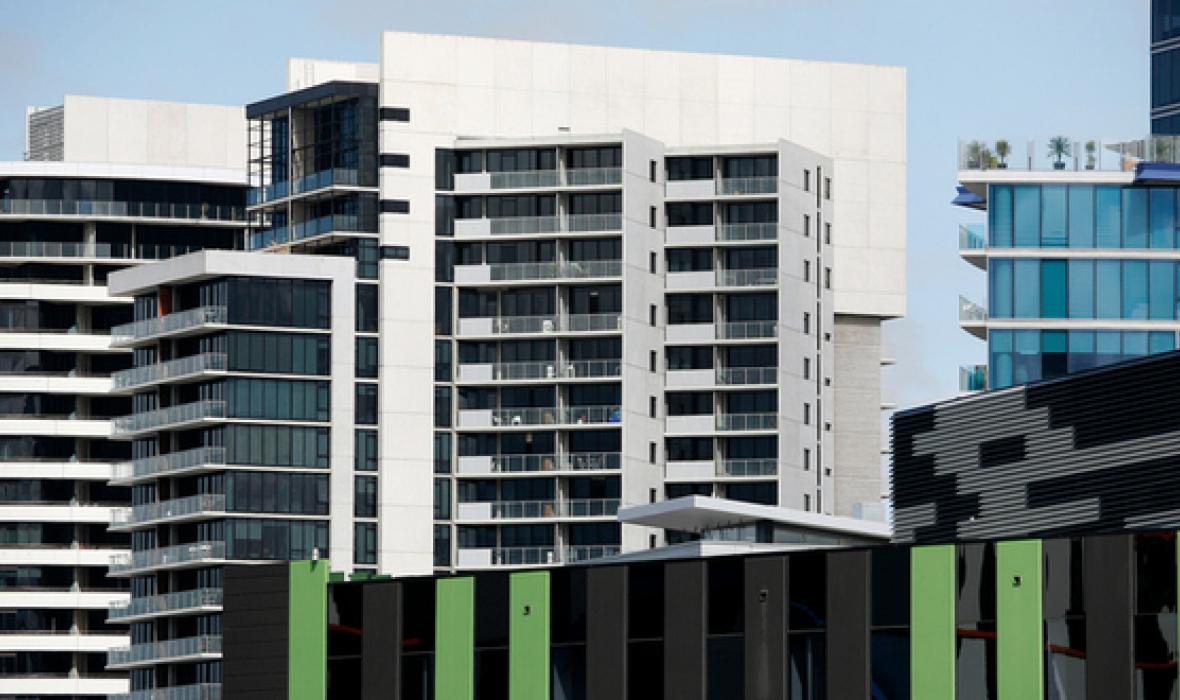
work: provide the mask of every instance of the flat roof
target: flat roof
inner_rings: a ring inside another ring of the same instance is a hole
[[[0,161],[0,177],[43,177],[121,179],[197,182],[213,184],[236,185],[247,186],[247,169],[151,165],[104,163],[88,163],[57,161]]]
[[[749,503],[705,496],[691,495],[659,502],[621,508],[618,514],[619,522],[691,532],[766,521],[806,530],[889,540],[892,535],[892,528],[888,523],[802,511],[795,509]]]

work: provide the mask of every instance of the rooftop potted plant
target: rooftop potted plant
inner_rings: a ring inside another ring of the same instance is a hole
[[[1096,163],[1096,143],[1094,140],[1090,140],[1085,143],[1086,161],[1085,170],[1094,170]]]
[[[1004,139],[1000,139],[995,142],[994,152],[998,157],[998,162],[995,166],[1000,169],[1004,169],[1008,168],[1006,160],[1010,152],[1010,145],[1008,141]]]
[[[1071,144],[1068,138],[1064,136],[1056,136],[1049,139],[1049,157],[1053,159],[1053,166],[1055,170],[1065,170],[1065,165],[1064,159],[1071,156]]]
[[[966,158],[967,162],[966,167],[969,170],[980,169],[982,164],[982,157],[984,150],[984,146],[982,142],[974,140],[966,143]]]
[[[1150,155],[1150,161],[1168,163],[1173,161],[1172,155],[1173,145],[1172,138],[1168,136],[1153,136],[1152,152]]]

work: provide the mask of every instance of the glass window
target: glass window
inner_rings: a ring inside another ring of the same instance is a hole
[[[989,314],[995,318],[1011,318],[1013,313],[1013,303],[1012,296],[1013,282],[1012,259],[994,259],[989,262],[989,273],[991,277],[989,288],[990,295],[989,304]]]
[[[1016,247],[1038,247],[1041,243],[1040,227],[1041,223],[1041,200],[1040,185],[1017,185],[1013,187],[1014,193],[1014,238]]]
[[[1012,187],[1007,185],[992,185],[989,200],[989,221],[990,243],[992,247],[1011,247],[1013,242],[1012,227],[1013,206],[1012,199]]]
[[[1067,187],[1063,185],[1042,185],[1042,218],[1041,245],[1045,247],[1064,247],[1068,244],[1067,229]]]
[[[1094,187],[1089,185],[1069,185],[1069,246],[1076,248],[1094,248]]]
[[[1150,244],[1152,248],[1173,248],[1175,244],[1175,190],[1168,188],[1152,188],[1150,192]]]
[[[1046,330],[1041,332],[1042,350],[1042,358],[1041,377],[1046,379],[1064,375],[1068,370],[1067,355],[1067,331],[1052,331]]]
[[[1068,371],[1073,372],[1091,368],[1096,365],[1095,348],[1095,333],[1091,331],[1069,331],[1068,343],[1069,363]]]
[[[355,376],[365,378],[378,378],[378,339],[371,337],[356,337]]]
[[[1147,248],[1147,190],[1143,188],[1124,188],[1122,192],[1122,208],[1123,248]]]
[[[1065,318],[1067,314],[1067,295],[1066,274],[1067,266],[1065,260],[1042,260],[1040,274],[1041,280],[1041,318]]]
[[[1097,186],[1095,190],[1096,216],[1096,244],[1098,248],[1121,248],[1121,209],[1120,188],[1116,186]]]
[[[1014,331],[1014,344],[1015,352],[1014,356],[1013,379],[1016,384],[1021,384],[1041,379],[1040,338],[1040,332],[1035,330]]]
[[[1120,261],[1116,260],[1097,260],[1096,265],[1096,301],[1097,317],[1106,319],[1121,318],[1121,293],[1122,285],[1121,281],[1122,269]]]
[[[1174,278],[1175,268],[1175,263],[1171,261],[1150,261],[1149,266],[1150,283],[1149,290],[1149,318],[1154,319],[1173,319],[1175,306],[1175,282]]]
[[[1144,331],[1129,331],[1123,333],[1123,354],[1125,358],[1141,357],[1148,354],[1148,333]]]
[[[989,381],[992,388],[1002,388],[1013,385],[1013,345],[1012,330],[991,330],[989,334]]]
[[[377,421],[377,402],[378,388],[376,384],[357,384],[355,391],[355,423],[362,425],[375,425]]]
[[[1129,319],[1144,319],[1148,317],[1148,287],[1147,262],[1140,260],[1128,260],[1123,262],[1123,312],[1122,317]]]
[[[1101,366],[1122,360],[1122,342],[1121,333],[1117,331],[1098,331],[1096,334],[1096,347],[1095,364]]]
[[[1149,353],[1153,354],[1172,351],[1176,348],[1176,342],[1175,333],[1171,331],[1157,331],[1149,333]]]
[[[1068,266],[1069,302],[1068,317],[1073,318],[1093,318],[1095,313],[1094,288],[1094,260],[1069,260]]]
[[[1019,318],[1037,318],[1040,314],[1040,262],[1033,259],[1020,259],[1014,261],[1014,317]]]

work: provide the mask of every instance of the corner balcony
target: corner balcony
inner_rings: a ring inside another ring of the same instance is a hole
[[[586,261],[503,263],[497,263],[466,265],[456,265],[454,269],[455,284],[460,285],[488,284],[501,282],[548,281],[567,279],[583,279],[614,278],[622,276],[622,260],[588,260]]]
[[[597,453],[523,454],[473,455],[458,456],[457,475],[462,476],[500,474],[530,474],[554,472],[617,471],[621,468],[621,453],[613,452]]]
[[[209,325],[223,325],[227,322],[228,311],[226,306],[203,306],[158,317],[141,320],[115,326],[111,330],[111,345],[118,347],[125,347],[164,337],[184,335],[200,330]]]
[[[218,422],[226,417],[226,402],[218,400],[203,400],[139,413],[112,419],[112,434],[125,436],[154,431],[172,430],[184,426],[190,426],[210,422]]]
[[[201,683],[135,691],[129,693],[109,694],[107,700],[222,700],[222,686],[218,683]]]
[[[987,312],[984,307],[960,295],[959,300],[959,317],[960,325],[963,329],[981,339],[987,339]]]
[[[969,394],[987,390],[987,365],[977,364],[975,365],[967,365],[959,367],[959,391],[960,395]]]
[[[130,485],[164,476],[174,476],[184,474],[223,469],[226,463],[225,449],[221,447],[202,447],[144,458],[139,458],[115,464],[111,480],[112,485]]]
[[[457,337],[467,337],[569,333],[614,333],[621,329],[622,315],[618,313],[600,313],[596,314],[582,314],[482,317],[470,317],[458,319]]]
[[[124,624],[153,617],[220,611],[224,600],[223,588],[201,588],[164,594],[138,597],[110,606],[106,622],[114,624]]]
[[[615,518],[621,501],[616,498],[599,498],[597,499],[567,499],[515,500],[459,503],[457,509],[458,521],[483,521],[548,519]]]
[[[622,360],[584,360],[578,361],[503,362],[499,363],[462,364],[458,365],[456,381],[460,383],[483,383],[575,380],[586,379],[616,378],[621,376]]]
[[[222,650],[222,637],[218,635],[204,635],[143,644],[134,644],[128,647],[112,649],[108,652],[107,669],[126,669],[157,664],[220,659]]]
[[[987,251],[984,224],[964,224],[959,226],[959,248],[960,256],[966,261],[978,268],[983,270],[987,270]]]
[[[136,367],[111,373],[113,390],[125,392],[166,381],[178,381],[188,379],[197,379],[211,372],[224,372],[227,368],[227,357],[225,353],[202,353],[155,364]]]
[[[204,541],[131,552],[122,552],[111,558],[108,575],[114,577],[125,577],[158,570],[189,568],[212,564],[220,564],[225,562],[226,547],[224,541]]]
[[[226,500],[224,494],[197,494],[191,496],[114,509],[111,514],[110,531],[127,531],[150,524],[184,522],[225,514]]]

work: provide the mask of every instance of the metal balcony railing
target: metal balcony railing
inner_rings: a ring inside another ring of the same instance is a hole
[[[241,222],[246,220],[244,207],[223,205],[158,202],[97,201],[41,199],[15,199],[7,198],[0,199],[0,213],[8,215],[53,216],[71,216],[172,219]]]
[[[778,424],[776,413],[730,413],[716,415],[716,429],[723,431],[735,431],[768,430],[776,429]]]
[[[222,700],[222,685],[213,683],[202,683],[134,691],[127,693],[107,695],[108,700]]]
[[[749,476],[772,476],[778,474],[778,462],[774,459],[729,459],[716,462],[716,476],[725,476],[742,477]]]
[[[492,550],[492,563],[498,565],[535,565],[556,563],[558,559],[557,549],[552,546],[535,546],[531,547],[500,547]]]
[[[717,368],[716,373],[717,384],[724,385],[742,385],[773,384],[777,383],[778,368],[774,367],[739,367],[735,368]]]
[[[717,225],[715,233],[716,240],[722,241],[773,240],[777,238],[778,223],[729,223]]]
[[[139,413],[112,419],[112,432],[121,435],[161,429],[171,426],[209,419],[226,418],[226,402],[218,400],[203,400]]]
[[[716,338],[721,339],[728,339],[732,340],[777,337],[777,321],[739,321],[737,322],[724,322],[716,324]]]
[[[111,574],[171,565],[210,560],[225,560],[226,544],[222,541],[204,541],[152,549],[120,553],[112,557],[109,569]]]
[[[777,177],[771,176],[762,176],[758,177],[744,177],[724,178],[716,180],[716,194],[723,195],[769,194],[777,192]]]
[[[224,447],[201,447],[162,455],[135,459],[128,462],[117,463],[114,468],[112,480],[116,482],[165,474],[194,468],[203,465],[222,465],[226,463]]]
[[[987,319],[987,312],[984,307],[960,295],[959,300],[959,318],[960,322],[985,322]]]
[[[223,605],[224,595],[222,588],[201,588],[150,596],[134,597],[129,601],[111,605],[108,612],[108,622],[115,622],[130,618],[169,612],[177,612],[209,607],[217,607]]]
[[[111,649],[108,653],[107,667],[115,667],[167,659],[175,659],[215,654],[220,654],[222,650],[222,637],[218,635],[204,635],[143,644],[136,644],[126,647]]]
[[[744,287],[749,286],[771,286],[777,283],[778,268],[755,268],[751,269],[732,269],[716,271],[716,282],[718,286]]]
[[[204,512],[221,513],[225,512],[226,500],[224,494],[197,494],[191,496],[115,509],[112,511],[111,524],[112,528],[164,519],[182,517]]]
[[[115,326],[111,329],[112,343],[117,345],[133,341],[146,339],[155,336],[185,330],[206,324],[223,324],[227,322],[228,312],[226,306],[204,306],[158,317],[141,320]]]
[[[209,371],[224,371],[227,367],[227,357],[225,353],[213,353],[209,352],[183,357],[168,361],[114,372],[111,376],[114,390],[127,389],[146,384],[198,374]]]
[[[617,545],[581,545],[577,546],[567,546],[564,551],[564,563],[573,563],[614,556],[620,554],[620,547]]]

